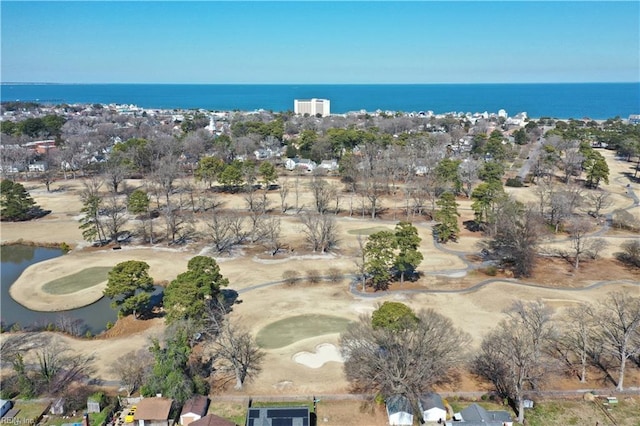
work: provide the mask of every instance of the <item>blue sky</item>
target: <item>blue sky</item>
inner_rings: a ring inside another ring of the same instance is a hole
[[[5,82],[118,83],[498,83],[525,82],[640,82],[640,1],[617,2],[535,2],[513,1],[491,2],[377,2],[266,2],[146,2],[40,2],[3,0],[0,4],[1,18],[1,79]]]

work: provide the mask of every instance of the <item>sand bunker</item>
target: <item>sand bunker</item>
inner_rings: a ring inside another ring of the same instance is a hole
[[[333,361],[343,363],[344,360],[335,345],[328,343],[323,343],[316,346],[316,351],[312,353],[305,351],[299,352],[293,355],[293,360],[297,363],[304,365],[310,368],[316,369],[321,367],[326,363]]]

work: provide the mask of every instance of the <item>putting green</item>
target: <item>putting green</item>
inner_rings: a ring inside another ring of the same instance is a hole
[[[381,226],[375,226],[377,227],[364,228],[351,230],[347,231],[349,234],[354,235],[369,235],[382,231],[393,231],[393,229],[387,227]]]
[[[267,325],[258,332],[256,340],[258,345],[266,349],[275,349],[287,346],[300,340],[321,335],[343,332],[352,321],[341,317],[322,315],[312,315],[308,314],[286,318]]]
[[[91,267],[82,270],[74,274],[68,275],[49,282],[43,285],[42,290],[47,293],[56,295],[69,294],[100,284],[108,279],[108,272],[113,268],[109,267]]]

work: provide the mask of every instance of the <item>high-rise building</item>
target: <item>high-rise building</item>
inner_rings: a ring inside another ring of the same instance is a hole
[[[297,114],[308,114],[312,116],[319,114],[323,117],[330,116],[330,101],[326,99],[321,99],[314,98],[310,99],[294,99],[294,112]]]

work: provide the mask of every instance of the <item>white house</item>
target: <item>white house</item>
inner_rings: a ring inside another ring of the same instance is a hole
[[[35,162],[30,164],[29,164],[28,168],[30,172],[43,172],[47,170],[47,167],[46,163],[42,162]]]
[[[330,171],[337,171],[339,168],[338,162],[335,158],[330,160],[323,160],[319,166],[318,164],[318,168],[322,168],[327,170]]]
[[[410,402],[406,397],[399,395],[395,395],[385,399],[386,409],[390,426],[413,426],[413,410]]]
[[[316,163],[309,159],[302,159],[297,157],[295,158],[288,158],[285,160],[284,165],[287,170],[302,169],[308,172],[312,171],[317,167]]]
[[[437,422],[446,420],[447,412],[442,399],[440,395],[436,393],[428,393],[423,395],[419,398],[418,403],[419,409],[425,422]]]

